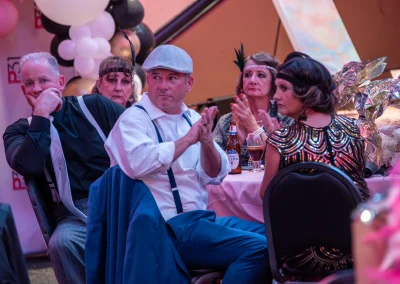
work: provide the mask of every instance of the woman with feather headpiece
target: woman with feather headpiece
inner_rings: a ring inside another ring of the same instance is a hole
[[[92,93],[98,93],[119,104],[127,108],[131,106],[137,99],[140,95],[141,89],[141,84],[140,80],[136,80],[135,67],[136,53],[133,44],[126,33],[121,29],[119,29],[125,39],[129,42],[131,53],[131,59],[126,58],[114,55],[106,58],[102,61],[99,67],[99,78],[92,90]]]
[[[129,107],[135,102],[134,97],[135,84],[134,83],[134,76],[135,72],[134,67],[129,60],[118,56],[111,56],[104,59],[101,63],[99,69],[99,77],[91,93],[98,93],[119,104],[125,107]]]
[[[239,140],[242,147],[241,159],[243,165],[247,165],[248,161],[247,147],[245,141],[248,134],[258,130],[262,124],[258,110],[261,109],[267,111],[273,117],[275,124],[285,126],[289,125],[294,121],[290,118],[278,115],[276,104],[271,103],[272,97],[276,89],[275,84],[275,80],[277,72],[276,69],[280,62],[273,56],[265,52],[258,52],[246,57],[245,58],[243,44],[241,44],[241,49],[235,50],[237,58],[234,62],[238,67],[240,71],[236,88],[236,94],[234,98],[234,103],[230,104],[232,112],[222,116],[219,120],[213,132],[214,139],[222,149],[226,149],[229,136],[229,126],[232,120],[236,121]]]

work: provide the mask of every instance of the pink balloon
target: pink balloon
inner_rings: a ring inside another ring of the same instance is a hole
[[[19,14],[17,9],[13,3],[9,0],[0,0],[0,38],[4,38],[6,37],[11,33],[12,33],[16,26],[18,22]]]

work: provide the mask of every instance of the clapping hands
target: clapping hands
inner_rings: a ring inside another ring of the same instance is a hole
[[[198,142],[205,144],[213,143],[212,129],[215,116],[219,112],[216,106],[208,108],[206,107],[201,114],[201,118],[194,124],[190,130],[187,135],[189,140],[192,145]]]
[[[275,131],[277,129],[278,129],[282,128],[282,124],[278,122],[278,121],[275,117],[271,118],[271,117],[268,113],[263,110],[258,110],[260,116],[262,120],[264,128],[266,131],[268,135],[269,135]]]
[[[240,122],[240,127],[244,129],[245,135],[246,135],[253,132],[259,128],[259,127],[255,118],[251,111],[248,100],[246,96],[242,94],[238,95],[240,96],[235,96],[234,99],[235,103],[231,103],[231,107],[233,115],[237,121],[238,122]]]

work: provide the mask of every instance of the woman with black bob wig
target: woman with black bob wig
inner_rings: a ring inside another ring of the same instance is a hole
[[[335,84],[329,72],[323,64],[301,52],[292,52],[286,58],[283,64],[279,65],[275,83],[277,88],[274,98],[277,102],[279,113],[293,118],[296,123],[279,129],[264,110],[259,111],[265,128],[268,134],[265,155],[265,171],[259,194],[263,198],[268,185],[274,176],[282,169],[296,163],[307,162],[319,162],[329,164],[338,168],[348,175],[354,182],[359,189],[363,200],[367,200],[369,196],[369,191],[363,176],[363,171],[365,163],[364,152],[364,141],[354,120],[344,116],[337,115],[335,111],[337,103],[337,98],[333,93],[335,89]],[[289,255],[282,260],[284,264],[291,268],[312,271],[318,271],[335,270],[352,267],[353,262],[351,254],[333,248],[313,247],[293,255]]]

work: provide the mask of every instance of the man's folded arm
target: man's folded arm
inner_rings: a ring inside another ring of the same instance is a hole
[[[43,171],[46,161],[50,154],[50,146],[51,142],[50,135],[50,123],[49,119],[39,116],[32,116],[31,124],[29,125],[26,119],[21,119],[12,125],[8,126],[3,136],[6,158],[9,166],[20,174],[24,176],[32,177],[40,175]]]

